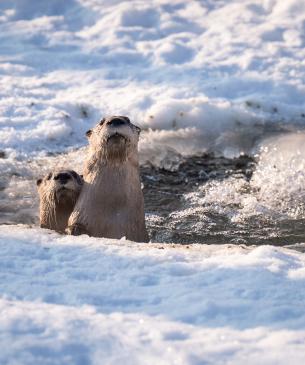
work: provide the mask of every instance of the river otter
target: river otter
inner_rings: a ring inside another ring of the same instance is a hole
[[[130,240],[141,242],[148,242],[148,236],[145,225],[144,204],[139,174],[138,147],[140,128],[132,124],[126,116],[112,116],[101,120],[97,125],[86,133],[89,140],[89,149],[84,171],[84,186],[69,220],[67,233],[74,235],[85,234],[95,237],[102,237],[119,239],[125,237]]]
[[[74,208],[77,199],[80,193],[83,183],[82,177],[72,170],[60,170],[51,172],[44,177],[37,180],[37,184],[40,200],[40,227],[51,229],[64,234],[68,221],[69,217]]]

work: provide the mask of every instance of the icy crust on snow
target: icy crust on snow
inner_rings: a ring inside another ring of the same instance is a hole
[[[163,364],[183,364],[216,363],[255,364],[259,361],[265,364],[301,364],[304,358],[305,322],[304,300],[305,260],[303,255],[286,249],[264,246],[256,248],[228,245],[215,246],[197,245],[187,246],[152,244],[139,244],[128,241],[90,238],[86,236],[77,237],[61,236],[50,231],[22,226],[0,226],[0,273],[2,278],[0,288],[0,306],[2,315],[0,319],[1,363],[45,364],[80,363],[84,364],[117,363],[123,361],[128,364],[158,363]]]
[[[305,57],[304,33],[305,8],[299,0],[282,1],[278,0],[213,1],[187,2],[181,0],[125,1],[68,0],[64,2],[58,0],[34,2],[22,0],[3,0],[0,4],[0,75],[0,131],[1,149],[8,148],[29,154],[39,150],[57,151],[85,144],[84,132],[106,114],[128,114],[135,123],[151,131],[146,138],[152,146],[168,145],[181,153],[191,153],[211,149],[230,156],[242,152],[249,152],[258,139],[270,129],[303,128],[305,123],[304,61]]]
[[[47,230],[22,226],[0,226],[0,291],[1,295],[0,306],[2,315],[0,319],[1,363],[12,364],[18,363],[29,364],[36,362],[43,364],[81,363],[86,364],[114,363],[141,364],[145,363],[176,364],[223,363],[246,364],[302,364],[304,358],[305,322],[304,300],[305,260],[303,255],[286,249],[264,246],[256,248],[228,245],[215,246],[197,245],[187,246],[152,244],[139,244],[123,240],[96,239],[85,236],[76,237],[62,236]]]

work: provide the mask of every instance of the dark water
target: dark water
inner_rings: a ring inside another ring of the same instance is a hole
[[[185,158],[176,171],[169,171],[152,167],[142,167],[141,171],[144,187],[145,207],[148,214],[147,225],[152,240],[160,242],[172,242],[185,244],[194,243],[217,244],[228,243],[252,245],[269,244],[281,246],[294,245],[305,241],[305,219],[286,218],[275,215],[255,215],[245,216],[240,222],[231,222],[229,211],[237,211],[241,208],[236,204],[228,202],[226,213],[219,212],[215,207],[215,201],[202,204],[190,204],[185,198],[185,194],[191,193],[202,187],[215,183],[225,183],[225,179],[231,179],[236,183],[241,180],[250,184],[253,173],[256,169],[256,160],[252,157],[246,156],[230,159],[222,157],[216,157],[210,154],[202,154],[204,155]],[[249,190],[244,192],[249,194]]]
[[[222,157],[215,157],[210,154],[202,154],[204,155],[185,158],[176,171],[170,171],[153,167],[141,167],[141,174],[144,187],[145,210],[150,215],[156,215],[159,219],[148,219],[148,226],[150,237],[154,240],[164,242],[187,243],[191,242],[196,243],[221,243],[225,240],[228,243],[228,238],[227,234],[233,229],[229,227],[228,218],[224,215],[216,214],[212,211],[207,211],[203,216],[199,216],[193,208],[185,218],[179,217],[179,211],[184,210],[188,205],[185,200],[185,194],[195,191],[200,184],[201,186],[213,180],[220,181],[234,175],[238,178],[250,179],[255,168],[255,163],[254,159],[248,156],[242,156],[238,158],[230,159]],[[204,223],[202,229],[196,229],[195,224],[201,221]]]

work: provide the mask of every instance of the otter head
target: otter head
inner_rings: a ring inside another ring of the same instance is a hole
[[[99,157],[102,161],[109,162],[120,162],[135,158],[137,161],[137,150],[140,131],[140,128],[131,123],[128,117],[124,116],[112,116],[107,118],[103,118],[95,127],[86,132],[89,142],[90,148],[93,153],[99,152]]]
[[[51,203],[58,204],[62,203],[64,204],[71,203],[75,204],[81,190],[83,183],[83,178],[74,171],[72,170],[60,170],[50,173],[44,177],[37,180],[37,185],[39,193],[41,199],[45,199]]]

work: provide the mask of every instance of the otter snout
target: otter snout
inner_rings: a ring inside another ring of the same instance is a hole
[[[66,173],[58,173],[58,174],[54,176],[54,180],[55,180],[59,181],[62,185],[66,184],[71,178],[70,174]]]
[[[107,126],[116,127],[118,127],[123,126],[128,124],[127,120],[126,120],[122,118],[114,117],[115,118],[111,118],[106,122]]]

